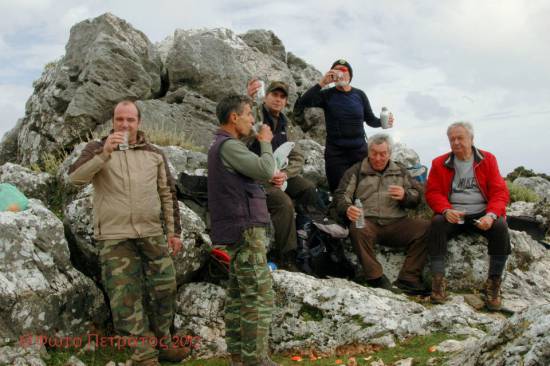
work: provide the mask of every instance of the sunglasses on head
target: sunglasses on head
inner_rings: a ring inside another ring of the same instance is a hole
[[[349,71],[347,67],[343,66],[342,67],[336,68],[334,68],[345,73]]]

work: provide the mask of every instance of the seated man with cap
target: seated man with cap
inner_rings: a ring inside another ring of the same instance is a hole
[[[314,213],[318,213],[324,209],[318,197],[315,185],[311,182],[299,175],[302,169],[305,158],[296,145],[289,154],[287,166],[278,172],[265,187],[267,195],[267,204],[275,232],[275,246],[270,257],[284,267],[291,268],[296,264],[306,272],[311,271],[303,264],[307,263],[308,251],[303,237],[297,237],[293,199],[296,204],[296,210],[299,214],[308,216]],[[287,132],[288,120],[283,111],[287,104],[289,89],[287,84],[281,81],[273,81],[269,85],[262,103],[257,109],[257,119],[270,126],[273,133],[273,138],[271,142],[273,151],[283,144],[288,141]],[[261,83],[256,79],[248,81],[247,92],[250,97],[254,98],[261,87]],[[255,139],[248,148],[259,155],[261,147]],[[286,189],[281,189],[286,181]]]

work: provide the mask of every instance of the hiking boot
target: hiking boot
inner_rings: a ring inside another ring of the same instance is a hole
[[[191,353],[191,349],[188,347],[176,347],[174,348],[170,347],[166,349],[159,349],[159,360],[162,361],[175,362],[179,362],[185,358]]]
[[[419,280],[414,282],[401,279],[397,279],[394,283],[395,286],[403,291],[405,294],[414,296],[417,295],[421,295],[425,296],[430,295],[431,291],[427,289],[423,282]]]
[[[487,280],[484,286],[485,298],[485,302],[488,309],[492,311],[497,311],[501,310],[502,305],[501,292],[501,286],[502,280],[500,277],[492,276],[487,279]]]
[[[373,279],[366,280],[367,284],[371,287],[376,288],[380,288],[385,289],[391,291],[393,291],[392,285],[389,280],[385,275],[382,275],[381,277]]]
[[[430,297],[433,304],[444,304],[447,299],[446,288],[447,284],[444,275],[441,273],[434,273],[432,280],[432,289]]]

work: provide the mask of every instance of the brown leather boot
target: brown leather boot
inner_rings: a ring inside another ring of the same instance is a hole
[[[434,273],[432,279],[432,290],[430,298],[433,304],[444,304],[447,299],[446,288],[447,284],[444,275],[441,273]]]
[[[190,347],[170,347],[166,349],[159,349],[159,361],[179,362],[188,356],[191,352]]]
[[[488,278],[485,284],[484,288],[485,296],[486,294],[485,300],[487,308],[492,311],[497,311],[501,310],[502,305],[501,292],[501,287],[502,279],[499,277],[493,276]]]

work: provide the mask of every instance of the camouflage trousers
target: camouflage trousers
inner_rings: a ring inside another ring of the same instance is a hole
[[[102,281],[108,295],[115,329],[120,336],[136,339],[162,340],[163,344],[169,345],[171,340],[170,329],[175,311],[176,282],[174,264],[169,255],[167,242],[162,235],[148,238],[107,240],[99,242],[102,277]],[[134,342],[135,351],[132,357],[136,362],[158,357],[158,353],[154,343],[150,341]]]
[[[271,275],[267,265],[266,252],[267,239],[264,228],[254,227],[243,231],[243,239],[228,249],[231,256],[225,313],[225,325],[227,349],[233,358],[240,358],[244,365],[257,365],[261,359],[268,355],[268,344],[269,332],[272,316],[274,294],[273,293]]]

